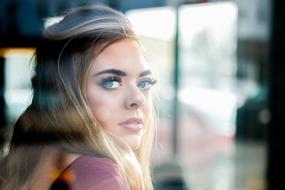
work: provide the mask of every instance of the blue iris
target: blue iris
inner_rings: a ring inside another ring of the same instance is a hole
[[[116,77],[111,77],[113,78],[108,78],[103,80],[101,84],[102,86],[103,87],[107,89],[113,89],[119,87],[121,85],[121,81],[120,79]]]
[[[155,84],[157,82],[154,80],[150,79],[146,79],[141,81],[137,84],[138,88],[145,90],[147,90],[151,88],[151,86]]]

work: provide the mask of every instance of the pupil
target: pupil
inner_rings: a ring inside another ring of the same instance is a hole
[[[112,82],[107,82],[106,85],[108,87],[112,87]]]

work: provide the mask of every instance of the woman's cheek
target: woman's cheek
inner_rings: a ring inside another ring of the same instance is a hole
[[[96,119],[99,123],[101,126],[105,128],[109,126],[110,123],[112,123],[112,115],[111,110],[103,106],[99,106],[99,104],[93,112]]]
[[[143,109],[145,120],[148,121],[150,119],[151,107],[150,101],[148,101],[144,107]]]

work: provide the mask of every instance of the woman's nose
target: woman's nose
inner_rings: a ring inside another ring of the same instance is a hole
[[[128,109],[137,109],[144,105],[145,101],[146,101],[146,97],[141,90],[137,87],[133,87],[129,89],[128,90],[128,96],[126,96],[125,105]]]

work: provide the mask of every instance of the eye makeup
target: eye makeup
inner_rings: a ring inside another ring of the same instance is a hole
[[[110,76],[102,79],[98,82],[98,85],[107,90],[114,90],[123,85],[123,81],[121,77],[119,76]],[[144,90],[145,91],[150,89],[153,85],[157,83],[157,80],[152,78],[140,78],[136,85],[140,90]]]
[[[143,79],[142,79],[138,82],[137,87],[143,90],[149,90],[153,85],[157,83],[157,80],[155,79],[149,78],[145,78]]]
[[[122,79],[120,77],[112,76],[110,77],[109,77],[102,79],[100,83],[98,84],[103,88],[109,90],[111,90],[117,88],[122,85]]]

